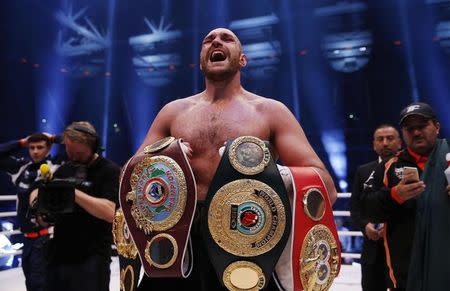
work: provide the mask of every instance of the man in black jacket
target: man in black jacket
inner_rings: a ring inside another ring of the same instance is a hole
[[[435,291],[448,290],[450,279],[447,272],[450,268],[450,252],[448,248],[450,236],[450,198],[446,189],[448,184],[445,178],[444,171],[447,167],[445,156],[450,150],[449,140],[438,139],[440,124],[432,108],[426,103],[417,102],[409,105],[403,109],[400,115],[400,123],[404,140],[407,148],[401,151],[394,157],[382,163],[376,170],[371,185],[371,191],[364,191],[361,199],[368,217],[375,222],[385,222],[384,236],[386,241],[387,260],[390,271],[390,285],[394,290],[423,291],[431,290]],[[419,177],[412,172],[406,171],[404,167],[416,167],[419,173]]]
[[[118,198],[119,173],[120,169],[117,165],[99,154],[100,141],[94,127],[87,121],[74,122],[65,129],[63,139],[69,161],[63,165],[54,173],[52,177],[63,179],[74,178],[83,183],[76,183],[74,192],[75,208],[73,213],[55,215],[54,236],[49,242],[48,251],[49,268],[46,283],[47,291],[57,291],[61,290],[74,291],[105,291],[109,290],[112,237],[112,223]],[[38,192],[36,188],[31,195],[30,202],[35,201]]]
[[[49,236],[48,228],[37,224],[27,215],[29,210],[28,203],[30,192],[30,188],[33,183],[40,179],[40,173],[39,169],[40,165],[46,163],[53,172],[60,165],[49,154],[51,147],[51,143],[55,141],[56,137],[48,134],[40,133],[34,133],[28,137],[15,141],[0,144],[0,170],[7,172],[11,176],[11,180],[17,188],[17,218],[20,229],[24,236],[24,245],[22,255],[22,267],[24,274],[26,287],[28,291],[37,291],[44,290],[44,281],[46,273],[47,264],[43,254],[43,247]],[[16,154],[23,148],[27,148],[29,157],[21,157]]]
[[[382,235],[383,224],[374,224],[368,219],[362,211],[362,207],[360,199],[361,194],[373,177],[373,171],[380,162],[393,155],[401,148],[401,142],[399,133],[392,125],[384,124],[376,128],[373,135],[373,149],[378,155],[378,159],[358,167],[353,182],[352,194],[350,204],[351,216],[354,223],[364,234],[364,239],[361,256],[362,288],[365,291],[385,291],[387,288],[386,275],[386,263]]]

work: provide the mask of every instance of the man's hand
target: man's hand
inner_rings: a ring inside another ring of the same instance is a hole
[[[423,181],[417,181],[412,173],[407,173],[409,174],[404,175],[402,179],[398,185],[396,187],[397,191],[397,195],[405,201],[413,198],[418,196],[419,195],[425,190],[425,185]]]
[[[447,185],[446,189],[449,196],[450,196],[450,184],[448,185]]]
[[[380,237],[380,232],[376,229],[374,224],[372,223],[367,223],[365,227],[365,233],[370,240],[374,240],[375,241],[379,240],[381,236]]]
[[[31,207],[36,203],[38,194],[38,189],[34,189],[30,194],[29,199],[29,204]]]

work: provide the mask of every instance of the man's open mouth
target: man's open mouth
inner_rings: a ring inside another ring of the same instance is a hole
[[[210,61],[213,62],[217,62],[224,61],[226,58],[225,54],[221,51],[214,51],[210,56]]]

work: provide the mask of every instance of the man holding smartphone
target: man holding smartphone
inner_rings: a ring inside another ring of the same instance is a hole
[[[375,224],[370,221],[362,210],[361,199],[360,201],[361,194],[370,184],[373,177],[373,172],[379,163],[395,155],[401,148],[401,143],[400,134],[394,126],[389,124],[382,124],[376,128],[373,134],[373,148],[378,156],[377,159],[362,165],[357,168],[353,181],[352,195],[350,201],[350,211],[352,220],[356,227],[364,233],[361,257],[361,285],[363,291],[386,291],[387,287],[386,265],[384,245],[384,241],[382,237],[383,229],[383,224]]]
[[[385,223],[384,237],[391,288],[395,290],[447,290],[450,283],[448,272],[450,268],[450,252],[448,248],[450,240],[450,199],[446,189],[448,184],[445,180],[444,171],[447,166],[445,156],[450,147],[447,140],[438,139],[440,127],[436,114],[427,103],[415,102],[404,108],[400,114],[400,124],[406,149],[401,151],[394,157],[380,164],[375,171],[371,187],[360,196],[365,211],[370,220],[376,222]]]

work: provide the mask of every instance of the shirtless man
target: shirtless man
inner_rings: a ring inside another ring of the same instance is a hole
[[[190,161],[196,180],[199,200],[204,200],[210,183],[220,160],[219,148],[223,146],[225,141],[245,135],[251,135],[270,142],[275,152],[285,166],[310,166],[318,170],[325,182],[331,203],[336,200],[336,191],[332,180],[324,165],[311,147],[300,125],[286,106],[275,100],[259,96],[247,91],[242,87],[240,79],[240,70],[247,65],[247,58],[243,52],[240,41],[232,31],[222,28],[217,28],[208,33],[203,41],[200,56],[200,68],[205,76],[206,89],[201,93],[185,98],[176,100],[164,106],[158,114],[149,130],[145,139],[138,151],[142,151],[145,146],[167,136],[172,136],[183,139],[190,147]]]
[[[259,96],[247,91],[240,84],[240,71],[247,63],[240,41],[232,31],[224,28],[217,28],[208,33],[202,44],[200,56],[200,67],[205,77],[206,90],[193,96],[173,101],[162,108],[150,128],[145,139],[138,152],[142,151],[144,147],[167,136],[183,139],[188,147],[188,156],[196,179],[198,200],[205,200],[211,181],[214,176],[220,160],[219,149],[226,141],[245,135],[254,136],[270,142],[274,151],[274,155],[279,157],[285,166],[313,166],[321,175],[326,185],[331,203],[336,200],[336,191],[331,177],[323,164],[310,145],[301,127],[289,109],[280,102]],[[149,279],[141,285],[143,291],[159,285],[166,288],[186,287],[189,283],[197,290],[219,290],[220,284],[209,262],[204,261],[206,255],[194,255],[194,272],[186,279]],[[195,220],[192,235],[194,252],[201,252],[202,248],[195,244]],[[203,262],[196,262],[197,257]]]

